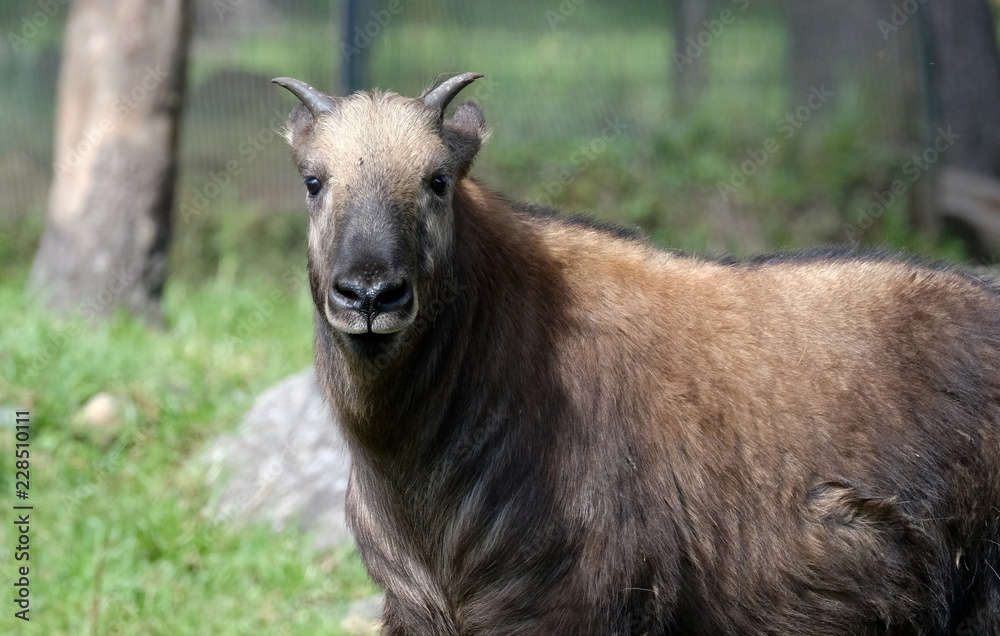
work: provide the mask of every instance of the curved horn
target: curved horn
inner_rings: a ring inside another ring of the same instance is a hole
[[[483,74],[470,72],[455,76],[445,81],[428,92],[424,97],[424,105],[429,108],[441,111],[443,113],[445,109],[455,96],[466,86],[478,78],[483,77]]]
[[[270,80],[274,83],[285,88],[295,95],[308,109],[312,113],[314,117],[321,113],[331,111],[334,106],[333,100],[328,96],[302,81],[287,77],[280,77]]]

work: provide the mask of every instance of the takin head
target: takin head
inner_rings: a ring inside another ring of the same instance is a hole
[[[398,350],[410,338],[422,306],[434,293],[436,281],[448,280],[454,244],[454,216],[452,205],[456,185],[465,177],[487,133],[482,111],[472,101],[460,105],[449,120],[443,113],[456,94],[482,74],[468,73],[451,78],[414,99],[383,92],[359,92],[347,97],[331,97],[298,80],[283,77],[271,80],[292,92],[302,102],[289,115],[286,136],[307,190],[307,206],[309,211],[308,264],[312,297],[320,320],[325,320],[344,354],[362,359]]]

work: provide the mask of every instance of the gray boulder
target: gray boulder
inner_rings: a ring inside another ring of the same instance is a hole
[[[206,448],[199,461],[206,471],[208,484],[220,493],[205,512],[216,524],[267,521],[277,531],[293,526],[315,534],[318,547],[326,547],[351,541],[346,525],[344,504],[350,468],[350,458],[329,409],[320,396],[312,367],[282,381],[259,396],[234,432],[223,434]]]

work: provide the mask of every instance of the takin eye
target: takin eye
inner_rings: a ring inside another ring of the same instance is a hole
[[[434,194],[440,197],[446,194],[448,186],[448,178],[442,175],[437,175],[430,180],[429,187]]]
[[[318,178],[309,176],[311,177],[305,177],[304,182],[308,192],[310,196],[314,196],[322,189],[322,184]]]

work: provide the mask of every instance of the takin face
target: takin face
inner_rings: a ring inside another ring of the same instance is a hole
[[[454,246],[454,217],[452,201],[455,185],[465,177],[486,134],[483,112],[471,101],[459,106],[451,118],[444,120],[444,110],[458,92],[482,74],[468,73],[450,79],[418,98],[406,98],[393,93],[364,92],[345,97],[331,97],[298,80],[277,77],[274,81],[293,93],[303,102],[290,113],[286,137],[307,190],[307,206],[309,211],[308,262],[311,291],[319,319],[327,321],[344,354],[362,359],[400,350],[413,333],[422,307],[451,276],[449,269]]]

